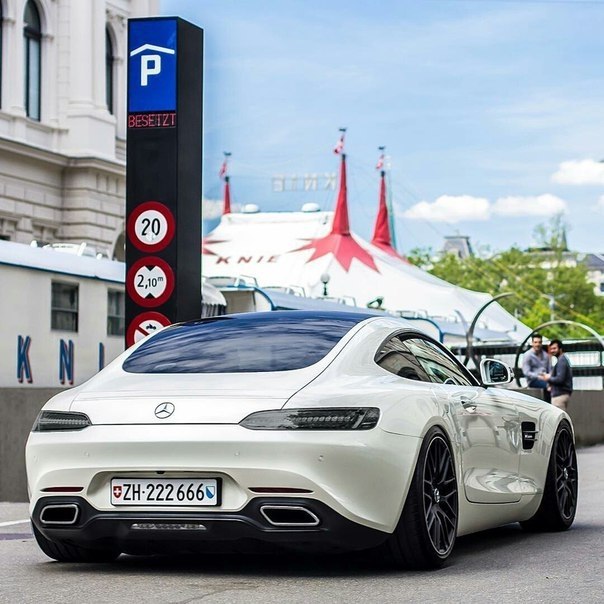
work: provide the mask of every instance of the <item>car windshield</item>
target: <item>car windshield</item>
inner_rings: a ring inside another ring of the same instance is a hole
[[[253,313],[220,317],[177,325],[167,328],[141,345],[123,363],[123,370],[133,373],[236,373],[286,371],[307,367],[321,360],[353,326],[369,316],[358,313],[312,313],[278,311],[267,313]]]

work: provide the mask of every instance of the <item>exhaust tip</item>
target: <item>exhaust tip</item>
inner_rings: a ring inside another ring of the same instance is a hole
[[[311,527],[318,526],[320,523],[318,516],[308,509],[302,506],[276,505],[264,505],[260,507],[260,512],[270,525],[281,527]]]
[[[40,519],[41,523],[46,525],[50,524],[57,525],[72,525],[76,523],[79,513],[79,505],[72,503],[67,504],[53,504],[45,506],[40,513]]]

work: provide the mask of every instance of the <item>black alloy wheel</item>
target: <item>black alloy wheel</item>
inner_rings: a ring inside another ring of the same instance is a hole
[[[574,442],[570,425],[564,420],[558,427],[553,443],[547,473],[543,495],[540,505],[536,513],[529,519],[520,523],[523,528],[528,531],[565,531],[573,524],[577,508],[578,496],[578,466]]]
[[[457,483],[451,455],[447,444],[442,437],[438,436],[431,441],[424,464],[424,496],[423,500],[425,524],[433,547],[439,555],[448,555],[453,546],[456,536],[458,512]]]
[[[557,502],[560,515],[565,522],[571,522],[574,518],[576,511],[578,491],[578,477],[576,453],[572,437],[566,428],[559,433],[556,445],[555,464],[555,481]]]
[[[453,453],[444,433],[439,427],[433,427],[428,432],[423,441],[405,504],[397,527],[387,542],[390,554],[396,565],[403,568],[426,569],[441,567],[452,552],[456,538],[458,522],[458,488]]]

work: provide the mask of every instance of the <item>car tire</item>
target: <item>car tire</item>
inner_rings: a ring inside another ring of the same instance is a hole
[[[112,562],[121,554],[117,551],[108,549],[102,549],[84,548],[66,543],[50,541],[39,531],[32,522],[33,533],[38,545],[45,555],[59,562],[84,562],[88,563],[101,562]]]
[[[578,496],[578,473],[577,458],[571,429],[567,421],[562,421],[558,428],[553,442],[542,500],[537,512],[528,520],[520,522],[523,529],[534,532],[544,532],[563,531],[569,529],[575,518]]]
[[[397,526],[387,543],[391,558],[397,567],[413,569],[431,569],[441,567],[450,555],[453,549],[457,533],[458,515],[458,490],[454,459],[448,440],[440,428],[434,427],[429,430],[422,443],[416,466],[405,504]]]

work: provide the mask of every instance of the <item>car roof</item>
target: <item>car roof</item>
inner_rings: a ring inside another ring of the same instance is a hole
[[[224,320],[236,320],[243,321],[247,323],[254,322],[265,322],[268,320],[277,322],[282,321],[290,323],[294,320],[298,320],[301,322],[308,320],[318,320],[322,319],[327,320],[342,320],[349,321],[353,323],[359,323],[365,320],[378,318],[375,314],[362,312],[350,311],[298,310],[284,310],[282,311],[253,312],[223,315],[205,318],[179,323],[179,325],[193,326],[193,325]]]

